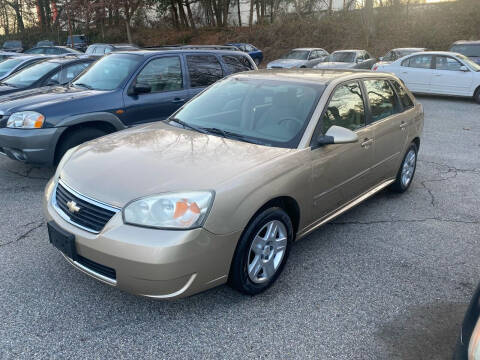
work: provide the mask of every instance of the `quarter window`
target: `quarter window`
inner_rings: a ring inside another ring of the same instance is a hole
[[[253,70],[253,66],[250,62],[246,56],[234,55],[223,55],[222,58],[228,69],[230,73],[235,73],[245,71]]]
[[[141,84],[145,84],[151,86],[151,92],[158,92],[179,90],[183,88],[183,78],[181,69],[180,58],[177,56],[171,57],[164,57],[152,60],[144,67],[137,77],[136,82]]]
[[[365,80],[364,82],[368,97],[370,105],[371,115],[371,121],[373,122],[378,121],[394,114],[398,112],[397,99],[395,94],[392,88],[387,80]]]
[[[323,116],[322,123],[322,131],[324,135],[331,126],[335,125],[347,128],[354,131],[365,126],[365,117],[364,104],[361,89],[357,82],[353,82],[341,85],[336,89],[329,103],[326,111]]]
[[[456,71],[460,71],[462,64],[454,58],[445,56],[436,56],[436,62],[435,60],[436,69],[439,70]]]
[[[217,58],[213,55],[187,55],[187,65],[190,77],[191,87],[204,87],[208,86],[212,84],[223,77],[223,71],[219,62]]]
[[[405,109],[411,108],[414,106],[413,102],[403,86],[396,81],[392,81],[394,87],[401,101],[404,108]]]
[[[410,67],[414,68],[429,69],[431,68],[432,59],[432,55],[419,55],[408,58],[401,63],[402,66]]]

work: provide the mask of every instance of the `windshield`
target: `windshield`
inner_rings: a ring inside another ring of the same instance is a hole
[[[450,51],[459,53],[469,57],[480,57],[480,44],[465,44],[461,45],[453,45],[450,50]]]
[[[118,88],[131,74],[137,67],[139,63],[143,58],[135,55],[121,54],[112,54],[102,58],[95,63],[84,73],[73,82],[73,85],[90,89],[99,90],[113,90]]]
[[[0,76],[6,74],[13,69],[23,61],[21,58],[12,58],[10,59],[5,60],[1,62],[0,63]]]
[[[277,80],[255,79],[244,77],[233,77],[218,82],[188,104],[166,121],[173,125],[180,126],[172,121],[184,124],[185,128],[195,128],[200,131],[228,137],[242,141],[258,143],[262,145],[289,148],[297,147],[317,102],[324,89],[323,86],[315,84],[305,84],[288,81]]]
[[[3,83],[12,86],[21,88],[29,86],[44,76],[49,72],[55,68],[59,66],[59,64],[54,62],[43,62],[31,66],[24,69],[12,75],[4,80]]]
[[[354,52],[335,52],[329,56],[329,62],[338,62],[351,63],[355,61],[355,57],[356,53]]]
[[[21,47],[21,43],[18,41],[6,41],[5,43],[4,41],[3,47],[6,48],[12,48]]]
[[[301,50],[292,50],[282,57],[282,59],[289,59],[306,60],[308,59],[309,51]]]
[[[480,65],[476,63],[469,58],[463,55],[457,55],[457,57],[467,64],[471,69],[477,72],[479,72],[480,70]]]

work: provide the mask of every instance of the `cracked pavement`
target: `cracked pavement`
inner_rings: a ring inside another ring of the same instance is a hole
[[[480,277],[480,159],[480,107],[468,100],[421,97],[426,117],[419,162],[412,187],[403,195],[382,192],[295,244],[284,272],[270,290],[254,298],[243,296],[225,286],[189,298],[171,302],[163,302],[132,296],[91,279],[68,265],[59,253],[49,245],[41,208],[43,188],[54,171],[24,165],[0,158],[0,345],[0,358],[150,358],[171,359],[218,358],[379,359],[450,359],[461,321],[471,295]]]

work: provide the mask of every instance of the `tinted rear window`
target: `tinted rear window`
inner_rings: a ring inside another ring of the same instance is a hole
[[[480,44],[464,44],[460,45],[453,45],[450,50],[450,51],[459,53],[469,57],[480,57]]]
[[[254,70],[253,66],[250,62],[246,56],[234,55],[223,55],[222,58],[227,67],[231,73],[235,73],[245,71]]]
[[[404,108],[407,109],[413,107],[414,105],[412,100],[406,91],[403,86],[396,81],[391,81],[399,97]]]
[[[189,73],[190,79],[191,87],[204,87],[208,86],[212,84],[223,77],[223,71],[221,67],[220,63],[217,58],[213,55],[187,55],[187,65]]]

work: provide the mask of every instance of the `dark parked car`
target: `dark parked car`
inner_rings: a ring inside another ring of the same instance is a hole
[[[458,41],[456,42],[451,46],[449,51],[459,53],[463,55],[468,57],[478,64],[480,65],[480,40],[476,40],[478,41]]]
[[[64,46],[38,46],[40,47],[35,47],[25,51],[24,53],[27,54],[36,54],[57,55],[64,55],[71,54],[76,55],[80,55],[84,54],[82,52],[72,48]]]
[[[7,59],[1,62],[0,63],[0,81],[7,77],[35,63],[45,59],[45,56],[41,55],[23,55],[25,56],[20,56]]]
[[[23,53],[10,52],[4,51],[0,51],[0,62],[4,60],[9,58],[23,56]]]
[[[319,48],[297,48],[291,50],[286,54],[281,57],[281,58],[268,63],[267,65],[267,69],[290,68],[312,68],[319,63],[323,61],[329,54],[326,50]]]
[[[88,44],[87,43],[87,37],[84,35],[74,35],[71,37],[67,37],[66,46],[67,46],[83,52],[87,49]],[[72,39],[73,37],[73,46],[72,43]]]
[[[16,160],[32,163],[51,165],[57,162],[67,150],[81,143],[130,126],[165,119],[190,99],[211,84],[227,75],[242,71],[255,70],[256,66],[248,55],[241,52],[225,51],[178,50],[156,51],[141,50],[133,52],[116,52],[105,55],[67,86],[57,86],[26,91],[0,97],[0,152]]]
[[[261,50],[250,44],[246,43],[228,43],[230,44],[225,44],[227,45],[236,47],[242,51],[248,53],[252,59],[253,59],[257,66],[261,65],[260,64],[263,60],[264,56],[262,50]]]
[[[46,40],[40,40],[42,41],[38,41],[36,45],[35,46],[35,47],[48,46],[55,46],[55,42],[54,41]]]
[[[472,297],[464,317],[455,349],[454,353],[453,360],[476,360],[480,354],[480,283],[476,289]]]
[[[351,68],[356,69],[371,69],[374,64],[376,63],[376,59],[365,50],[340,50],[332,53],[328,57],[324,62],[318,64],[313,68],[320,69],[332,69],[336,68],[341,69]]]
[[[389,51],[382,57],[378,58],[379,62],[375,63],[372,68],[372,70],[377,70],[378,65],[383,65],[391,63],[405,56],[418,52],[423,52],[427,50],[426,48],[397,48]]]
[[[0,82],[0,97],[7,94],[45,86],[66,84],[71,81],[94,61],[94,59],[84,58],[61,57],[59,58],[47,59],[23,69]]]
[[[129,51],[138,50],[139,48],[138,46],[131,44],[107,44],[97,43],[89,46],[88,47],[85,52],[86,55],[100,57],[111,52],[116,51]]]
[[[1,50],[11,52],[17,52],[19,53],[23,51],[23,46],[21,41],[17,40],[9,40],[4,42],[2,47]]]

